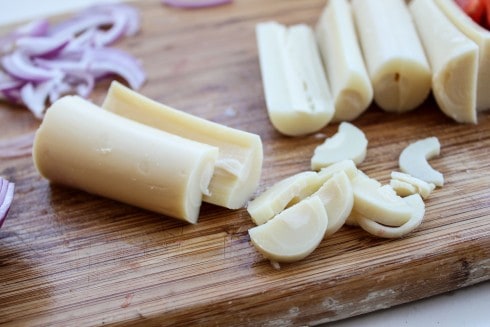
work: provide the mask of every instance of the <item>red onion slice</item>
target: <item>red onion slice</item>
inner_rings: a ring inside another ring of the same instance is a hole
[[[13,89],[9,90],[6,90],[1,93],[2,97],[2,99],[14,104],[21,105],[22,103],[20,95],[20,89]]]
[[[12,79],[9,75],[5,75],[0,72],[0,92],[2,92],[20,88],[25,82],[16,79]]]
[[[50,26],[49,22],[45,19],[38,19],[24,25],[18,28],[15,33],[18,36],[40,36],[45,35],[48,31]]]
[[[98,28],[102,26],[109,25],[111,24],[111,17],[106,14],[92,12],[92,15],[79,15],[69,20],[60,23],[52,27],[47,35],[48,36],[76,36],[86,30],[90,28]]]
[[[95,77],[91,74],[87,72],[85,73],[81,73],[76,76],[77,79],[75,83],[75,87],[76,93],[82,97],[87,98],[92,91],[95,85]],[[75,77],[75,74],[72,76]]]
[[[61,72],[56,70],[48,70],[35,66],[33,62],[24,54],[20,52],[14,52],[11,54],[3,57],[1,62],[3,67],[5,71],[13,77],[17,78],[21,80],[33,82],[41,82],[53,78],[60,76]]]
[[[92,7],[92,10],[96,10],[105,13],[111,17],[113,24],[107,31],[100,31],[96,37],[96,45],[110,45],[123,36],[132,36],[136,34],[140,27],[140,18],[138,13],[134,8],[124,4],[119,4],[117,5],[99,5]],[[90,11],[85,13],[90,15]]]
[[[147,78],[140,63],[127,53],[106,46],[125,36],[137,34],[140,26],[139,12],[132,7],[124,4],[90,6],[72,19],[50,27],[47,21],[36,21],[15,31],[5,38],[0,39],[0,51],[8,49],[0,61],[0,97],[10,102],[24,104],[37,118],[42,119],[47,105],[55,101],[61,96],[67,94],[77,94],[87,98],[94,87],[95,81],[103,77],[116,75],[124,79],[133,88],[140,88]]]
[[[21,87],[25,84],[25,81],[17,80],[19,79],[14,79],[10,76],[5,74],[0,70],[0,99],[8,101],[14,103],[18,104],[20,101],[20,91]]]
[[[107,48],[103,50],[95,50],[90,54],[91,58],[88,70],[93,73],[99,78],[114,74],[121,76],[127,81],[131,88],[136,89],[140,88],[144,82],[146,77],[141,68],[141,64],[131,56],[120,50],[113,48]]]
[[[97,34],[97,29],[94,27],[92,27],[81,33],[76,37],[71,40],[68,44],[62,51],[61,56],[64,57],[70,54],[76,54],[83,51],[84,49],[91,48],[95,46],[95,38]]]
[[[107,45],[111,44],[123,36],[131,36],[136,34],[140,26],[140,21],[138,11],[132,7],[122,4],[113,4],[109,5],[97,5],[93,6],[88,9],[83,11],[73,19],[60,24],[54,27],[50,31],[50,35],[77,35],[90,28],[97,28],[97,34],[95,38],[97,46]],[[111,27],[104,29],[107,26]]]
[[[8,52],[12,50],[15,42],[18,38],[28,36],[41,36],[46,34],[49,28],[49,22],[44,19],[39,20],[35,20],[17,29],[12,33],[4,37],[0,38],[0,51],[4,52]]]
[[[140,29],[141,23],[141,21],[140,16],[138,12],[135,8],[128,5],[123,4],[119,4],[117,9],[120,13],[125,15],[127,19],[126,20],[126,31],[125,36],[133,36],[137,34]]]
[[[60,58],[56,60],[48,60],[41,58],[34,58],[33,60],[38,67],[50,70],[58,70],[63,71],[67,76],[74,73],[87,72],[88,62],[85,58],[80,57],[78,58],[72,58],[74,59],[66,58]]]
[[[15,42],[16,50],[28,56],[52,57],[56,55],[66,46],[67,46],[72,36],[68,36],[48,37],[43,36],[41,37],[24,37],[20,38]]]
[[[202,8],[213,7],[228,4],[232,2],[232,0],[162,0],[161,2],[166,5],[179,8],[190,9]]]
[[[28,108],[34,115],[37,119],[42,119],[46,105],[48,99],[51,91],[55,88],[61,83],[62,83],[62,79],[58,77],[38,84],[28,83],[22,87],[20,92],[21,100],[25,103]]]
[[[94,40],[95,38],[95,44],[100,46],[107,45],[111,44],[125,35],[126,31],[126,17],[122,15],[111,15],[113,23],[112,27],[106,31],[101,31],[95,35]]]
[[[15,184],[10,182],[5,179],[0,177],[0,229],[3,224],[5,220],[11,206],[13,200],[15,187]]]
[[[49,89],[48,96],[49,102],[53,103],[54,102],[62,96],[71,93],[73,90],[73,85],[66,81],[58,81],[60,82],[54,84],[51,89],[50,91]],[[72,83],[75,84],[75,82]]]

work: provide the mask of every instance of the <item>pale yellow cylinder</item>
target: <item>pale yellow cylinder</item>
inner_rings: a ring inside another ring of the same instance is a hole
[[[206,143],[219,149],[219,157],[216,163],[215,171],[209,186],[210,194],[204,196],[203,201],[231,209],[237,209],[243,207],[257,188],[261,177],[263,157],[262,143],[259,135],[236,129],[204,119],[170,107],[148,98],[128,88],[117,82],[113,82],[101,107],[118,115],[149,126],[198,142]]]
[[[107,111],[77,96],[66,96],[55,102],[49,109],[36,135],[33,150],[33,157],[35,165],[40,174],[54,183],[62,184],[149,210],[193,223],[197,222],[203,194],[207,192],[207,188],[213,173],[215,162],[218,156],[218,148],[167,133],[130,120]]]
[[[388,112],[404,112],[415,109],[428,97],[431,89],[431,69],[405,1],[401,0],[353,0],[351,2],[361,45],[374,92],[374,99],[378,106]]]

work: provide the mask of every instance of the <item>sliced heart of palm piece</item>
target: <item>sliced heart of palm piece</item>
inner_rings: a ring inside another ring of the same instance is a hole
[[[314,172],[308,171],[299,173],[284,179],[278,182],[257,197],[248,203],[247,210],[255,224],[260,225],[265,223],[290,205],[300,201],[315,192],[318,188],[318,175]]]
[[[356,164],[360,164],[365,158],[367,151],[368,141],[363,131],[352,124],[347,122],[342,122],[339,126],[336,134],[327,139],[320,145],[315,148],[314,153],[311,159],[311,168],[314,170],[318,170],[340,161],[345,160],[351,160]]]
[[[285,210],[266,223],[249,229],[249,233],[251,241],[255,248],[267,258],[273,261],[280,262],[293,262],[303,259],[315,250],[323,239],[328,225],[328,216],[323,204],[319,197],[314,196],[304,200]]]
[[[315,132],[322,128],[332,119],[334,112],[333,100],[330,91],[312,29],[304,23],[288,27],[275,22],[264,22],[257,25],[256,30],[259,58],[262,79],[267,110],[272,125],[281,133],[292,136],[297,136]]]
[[[354,197],[354,210],[363,216],[388,226],[401,226],[411,218],[412,210],[408,204],[399,196],[396,193],[390,185],[382,185],[377,180],[373,179],[362,173],[360,173],[352,182]]]
[[[422,139],[409,144],[401,153],[399,159],[399,166],[401,171],[429,183],[431,183],[437,186],[443,186],[444,182],[444,178],[443,174],[433,168],[428,162],[429,159],[439,155],[440,151],[440,144],[437,137],[427,137],[429,138]]]
[[[345,172],[340,171],[331,178],[316,192],[311,196],[316,196],[320,198],[327,212],[328,218],[329,220],[327,230],[325,235],[327,236],[331,235],[337,231],[343,226],[353,207],[354,199],[351,183]]]
[[[391,174],[390,184],[397,194],[401,196],[405,196],[412,195],[417,193],[421,195],[423,199],[428,198],[431,193],[435,188],[435,184],[427,182],[415,177],[408,174],[394,171]]]
[[[369,233],[382,238],[399,238],[411,232],[415,229],[422,223],[425,213],[425,205],[420,195],[418,193],[404,198],[403,199],[412,210],[411,216],[407,222],[400,226],[393,227],[384,225],[377,222],[375,220],[369,219],[361,215],[356,216],[355,220],[358,225]]]
[[[332,121],[349,121],[355,119],[367,109],[373,100],[373,90],[364,61],[360,47],[353,18],[351,5],[348,0],[327,1],[316,27],[316,35],[319,48],[325,65],[325,69],[335,102],[335,113]]]

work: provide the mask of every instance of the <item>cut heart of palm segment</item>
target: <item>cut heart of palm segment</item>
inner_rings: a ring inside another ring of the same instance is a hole
[[[390,185],[382,185],[377,180],[373,179],[362,173],[358,173],[356,178],[352,182],[354,197],[354,210],[366,218],[373,220],[384,225],[393,226],[400,226],[407,222],[412,215],[413,209],[408,205],[404,199],[397,195]]]
[[[409,220],[401,226],[393,227],[380,224],[373,220],[367,218],[361,215],[357,215],[355,218],[358,225],[369,233],[379,237],[388,238],[399,238],[411,232],[420,225],[425,214],[425,205],[420,195],[418,194],[414,194],[402,199],[409,205],[412,210],[412,213]]]
[[[333,234],[343,226],[353,207],[354,201],[352,186],[350,181],[345,172],[341,171],[335,174],[312,196],[318,196],[322,201],[328,216],[328,227],[325,235],[328,236]]]
[[[285,210],[266,223],[252,228],[248,231],[252,242],[256,249],[266,257],[272,261],[281,262],[292,262],[300,260],[304,258],[316,249],[324,237],[328,224],[328,220],[327,213],[321,200],[318,196],[313,196],[303,200],[291,207]]]

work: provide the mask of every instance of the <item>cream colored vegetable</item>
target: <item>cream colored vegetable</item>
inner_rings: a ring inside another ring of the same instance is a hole
[[[404,197],[415,194],[419,193],[418,192],[417,188],[413,185],[407,182],[396,179],[391,179],[390,181],[390,185],[395,191],[399,196]]]
[[[458,122],[465,123],[477,123],[476,108],[477,80],[478,66],[478,46],[466,36],[450,21],[433,0],[412,0],[409,6],[423,44],[433,70],[432,87],[434,96],[441,110],[448,116]]]
[[[316,147],[311,160],[311,167],[313,170],[317,170],[343,160],[350,159],[356,164],[360,163],[364,160],[366,155],[368,142],[364,133],[360,129],[348,122],[342,122],[339,126],[337,133],[331,137],[326,139],[323,144]]]
[[[200,118],[164,105],[152,100],[129,89],[117,82],[113,82],[103,104],[103,108],[119,115],[166,132],[199,142],[205,143],[219,148],[219,157],[216,163],[215,171],[209,186],[210,194],[204,196],[203,201],[232,209],[236,209],[244,206],[258,186],[261,174],[263,158],[262,142],[258,135],[235,129]]]
[[[328,225],[328,218],[327,213],[320,198],[316,197],[310,197],[285,210],[266,223],[252,228],[248,231],[252,242],[256,249],[264,255],[268,259],[279,262],[291,262],[301,260],[315,250],[323,239]]]
[[[390,184],[397,193],[402,196],[399,192],[405,190],[404,195],[411,195],[417,193],[421,195],[423,199],[428,198],[431,193],[435,188],[435,184],[424,181],[418,178],[405,173],[397,172],[391,172],[391,179]],[[412,190],[409,186],[413,186]]]
[[[360,48],[356,32],[352,15],[351,6],[348,0],[328,0],[316,27],[317,41],[326,67],[326,71],[328,79],[333,95],[335,107],[334,121],[346,121],[355,119],[368,108],[373,99],[373,92],[372,85],[367,72]]]
[[[294,136],[306,134],[317,131],[326,125],[331,119],[334,113],[334,106],[317,47],[312,29],[305,25],[296,25],[288,28],[275,22],[259,23],[256,30],[261,73],[268,115],[274,127],[283,134]]]
[[[431,87],[431,71],[415,28],[404,0],[351,0],[352,6],[362,49],[374,91],[374,98],[376,102],[382,109],[392,112],[404,112],[418,107],[429,95]],[[428,19],[428,24],[433,20]]]
[[[443,174],[431,167],[427,160],[439,155],[440,151],[440,145],[439,140],[435,137],[429,137],[409,144],[402,152],[399,158],[399,166],[403,173],[408,174],[428,183],[431,183],[437,186],[443,186],[444,182]]]
[[[358,176],[352,181],[352,185],[354,194],[354,210],[364,217],[378,222],[385,225],[394,226],[401,226],[411,218],[412,210],[403,199],[397,195],[390,185],[382,185],[377,181],[369,177],[362,173],[358,173]]]
[[[319,190],[312,195],[312,198],[316,196],[320,198],[327,212],[328,220],[328,225],[325,236],[331,235],[337,231],[343,226],[353,207],[354,201],[353,190],[349,179],[345,172],[341,171],[336,173],[328,180],[325,183]]]
[[[479,51],[477,86],[477,91],[476,106],[479,111],[490,109],[490,93],[487,88],[490,84],[490,31],[489,31],[475,22],[463,11],[459,7],[454,0],[436,0],[435,2],[451,21],[455,26],[469,38],[478,45]]]
[[[345,159],[334,163],[326,167],[321,169],[318,173],[319,179],[319,183],[318,188],[329,179],[336,173],[341,171],[345,172],[345,173],[350,180],[356,177],[358,173],[358,169],[353,161],[349,159]]]
[[[352,160],[344,160],[333,164],[323,169],[318,173],[309,171],[296,174],[279,181],[265,191],[253,200],[248,203],[247,210],[254,222],[258,225],[262,224],[271,219],[287,207],[294,204],[311,195],[315,192],[336,173],[343,172],[350,179],[354,178],[357,174],[357,169]]]
[[[55,102],[49,109],[36,135],[33,148],[33,157],[35,165],[40,174],[51,181],[69,186],[193,223],[197,221],[203,193],[208,193],[208,185],[213,174],[215,163],[218,157],[218,148],[186,139],[137,123],[104,110],[77,96],[66,96]]]
[[[318,177],[317,173],[309,171],[311,172],[302,172],[284,179],[275,184],[249,203],[247,207],[247,210],[255,224],[260,225],[266,222],[282,211],[289,205],[296,203],[310,195],[318,189]]]
[[[380,224],[375,221],[362,216],[363,215],[356,216],[356,221],[359,225],[362,228],[371,234],[379,237],[388,238],[399,238],[411,232],[419,226],[423,220],[425,213],[425,205],[419,194],[415,194],[404,198],[403,199],[412,210],[410,218],[407,222],[400,226],[396,227],[392,227]]]

